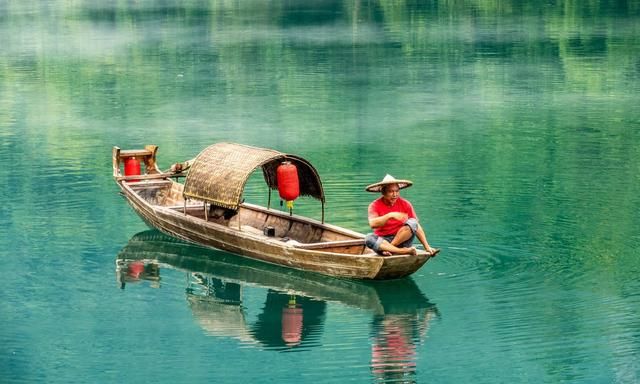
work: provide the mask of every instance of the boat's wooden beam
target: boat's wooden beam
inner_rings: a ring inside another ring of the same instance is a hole
[[[120,152],[119,156],[121,159],[133,157],[138,157],[149,156],[153,155],[151,151],[147,149],[135,149],[133,150],[120,150]]]
[[[364,245],[365,243],[364,239],[354,239],[352,240],[341,240],[325,242],[312,243],[300,244],[296,244],[295,247],[305,249],[316,249],[329,248],[343,246],[355,246]]]
[[[119,181],[122,180],[126,181],[131,180],[140,180],[159,179],[173,177],[182,177],[187,176],[182,173],[158,173],[156,174],[133,175],[127,176],[118,176],[115,178]]]

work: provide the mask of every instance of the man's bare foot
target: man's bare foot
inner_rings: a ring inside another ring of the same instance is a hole
[[[414,247],[411,247],[407,248],[399,248],[403,251],[400,253],[404,254],[417,255],[417,249]]]
[[[409,248],[398,248],[396,252],[394,253],[399,254],[404,254],[417,255],[417,250],[414,246]],[[381,254],[383,256],[392,256],[393,254],[392,252],[388,251],[382,251]]]

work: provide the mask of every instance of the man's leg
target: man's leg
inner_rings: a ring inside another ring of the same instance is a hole
[[[416,236],[425,249],[431,256],[435,256],[439,251],[439,249],[433,248],[430,246],[427,240],[426,235],[423,229],[416,219],[408,219],[399,231],[391,242],[391,244],[397,247],[403,247],[404,242],[411,242],[414,236]]]
[[[424,231],[420,225],[418,224],[416,231],[416,235],[418,239],[421,243],[426,251],[432,256],[435,256],[440,250],[436,248],[432,248],[429,244],[427,240],[426,235]]]
[[[384,240],[379,244],[379,249],[383,251],[383,255],[388,256],[392,254],[409,254],[416,255],[417,251],[415,247],[411,247],[405,248],[397,247],[391,243],[385,240]]]
[[[365,242],[367,246],[375,251],[380,254],[385,256],[389,256],[392,254],[416,254],[416,249],[412,247],[405,248],[401,247],[397,247],[383,237],[372,234],[366,236]]]
[[[397,247],[401,246],[403,244],[412,238],[414,235],[409,225],[403,225],[399,231],[397,232],[395,236],[391,242],[391,244]]]

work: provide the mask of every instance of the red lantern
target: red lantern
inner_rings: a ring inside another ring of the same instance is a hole
[[[125,159],[124,168],[125,177],[126,176],[135,175],[139,175],[141,174],[141,170],[140,161],[134,157],[132,157]],[[128,181],[135,182],[140,180],[130,180]]]
[[[282,325],[281,336],[284,342],[289,346],[293,346],[299,344],[302,338],[303,314],[303,309],[297,306],[296,303],[295,298],[290,298],[288,306],[282,309]]]
[[[277,167],[277,184],[280,197],[287,202],[287,205],[291,210],[293,201],[299,196],[299,183],[297,167],[289,161],[286,161]]]

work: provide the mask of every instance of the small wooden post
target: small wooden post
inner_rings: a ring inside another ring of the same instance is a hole
[[[115,146],[114,145],[112,152],[112,161],[113,173],[113,177],[116,178],[121,175],[120,174],[120,153],[121,149],[119,147]]]
[[[205,200],[204,203],[204,213],[205,221],[208,221],[208,219],[207,204]]]

